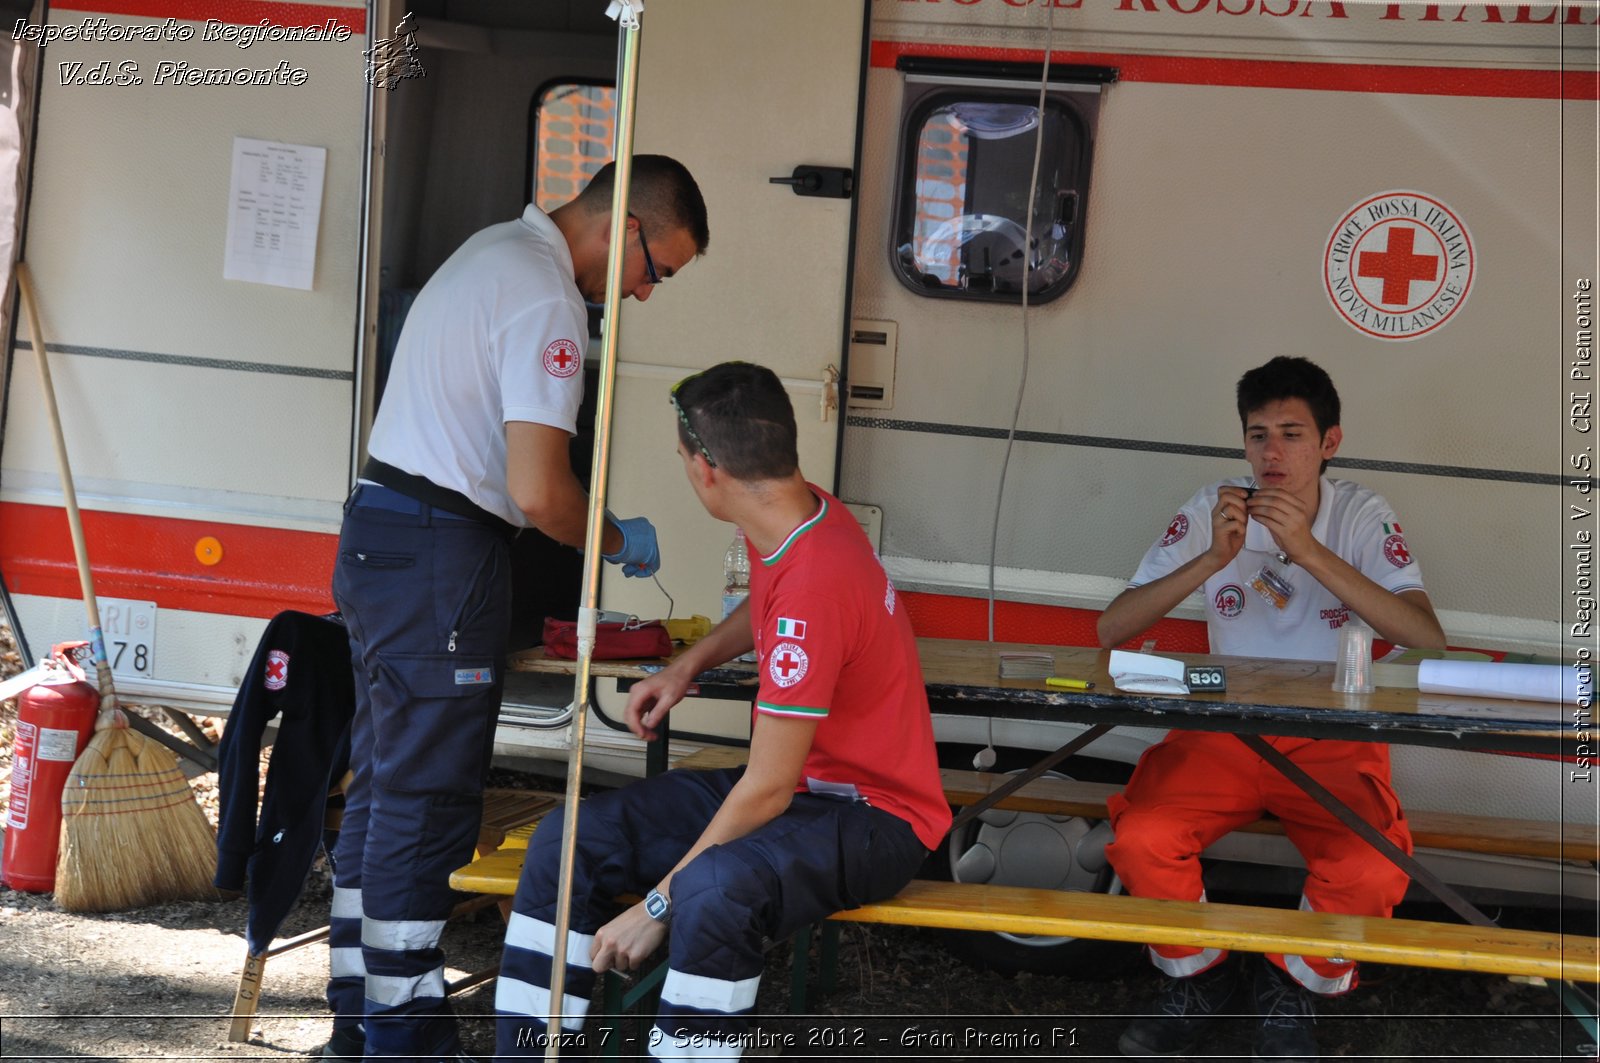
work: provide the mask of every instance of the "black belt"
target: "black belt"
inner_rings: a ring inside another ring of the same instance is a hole
[[[498,532],[508,540],[514,537],[520,529],[498,516],[484,509],[459,492],[440,486],[425,478],[397,468],[370,456],[362,467],[360,477],[452,515],[482,524]]]

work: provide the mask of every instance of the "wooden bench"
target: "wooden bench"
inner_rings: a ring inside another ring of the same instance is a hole
[[[1128,942],[1158,941],[1243,951],[1337,956],[1357,961],[1547,979],[1555,986],[1570,1010],[1592,1034],[1595,1028],[1593,1003],[1565,982],[1600,982],[1600,939],[1575,935],[1225,904],[1169,901],[1126,896],[915,879],[891,899],[833,914],[822,937],[821,988],[831,983],[838,923],[849,922],[957,930],[1064,936]],[[507,894],[515,892],[526,850],[510,844],[451,876],[457,889]],[[805,1011],[807,954],[811,935],[808,927],[796,937],[790,1004]],[[664,974],[664,965],[626,997],[607,979],[607,1008],[618,1015],[644,998]]]
[[[1488,817],[1406,809],[1406,814],[1415,845],[1420,848],[1593,863],[1600,859],[1600,827],[1544,821]],[[1121,789],[1121,785],[1046,777],[1034,780],[998,803],[996,808],[1049,815],[1106,819],[1106,798]],[[957,808],[971,805],[1011,779],[1008,775],[946,768],[940,772],[947,800]],[[735,747],[706,746],[678,760],[675,767],[697,769],[725,768],[744,764],[747,750]],[[1265,818],[1239,829],[1251,833],[1282,835],[1284,830],[1278,820]]]
[[[1572,935],[1225,904],[1180,902],[1111,895],[916,879],[892,899],[833,914],[836,921],[1141,942],[1155,940],[1176,944],[1250,951],[1340,956],[1353,960],[1468,971],[1590,981],[1600,978],[1600,940]],[[490,894],[514,894],[526,850],[507,847],[483,857],[451,876],[454,888]]]
[[[1445,850],[1595,863],[1600,857],[1600,834],[1596,827],[1553,822],[1475,816],[1407,809],[1406,814],[1415,846]],[[998,803],[997,808],[1059,816],[1078,816],[1097,819],[1107,818],[1106,801],[1121,785],[1045,777],[1034,780]],[[1010,779],[1007,775],[947,769],[940,772],[948,801],[957,807],[971,805]],[[1266,818],[1239,829],[1247,832],[1282,835],[1284,830],[1278,820]]]
[[[1593,981],[1600,975],[1600,940],[1561,934],[1225,904],[1158,900],[1125,896],[921,880],[915,880],[890,900],[835,914],[833,920],[1137,942],[1157,940],[1174,944],[1265,952],[1339,956],[1352,960],[1467,971]]]
[[[1587,1029],[1594,1030],[1594,1008],[1562,982],[1600,982],[1600,939],[1584,936],[1404,919],[1388,919],[1216,903],[1191,903],[1104,894],[916,879],[892,899],[833,914],[822,936],[822,987],[830,984],[838,923],[872,923],[940,929],[1072,937],[1138,943],[1151,941],[1252,952],[1340,956],[1349,960],[1549,979]],[[1574,838],[1548,823],[1420,812],[1408,815],[1418,847],[1593,862],[1597,854],[1592,829],[1572,831]],[[997,807],[1046,814],[1105,819],[1107,798],[1118,785],[1042,777],[1002,800]],[[509,833],[504,846],[451,875],[454,888],[481,894],[514,894],[533,827]],[[947,769],[942,774],[947,797],[953,805],[969,805],[1008,780],[1009,776]],[[679,767],[726,767],[742,763],[743,750],[709,747],[679,761]],[[797,940],[791,996],[804,1009],[809,928]],[[1281,825],[1267,818],[1244,829],[1262,833],[1282,833]]]

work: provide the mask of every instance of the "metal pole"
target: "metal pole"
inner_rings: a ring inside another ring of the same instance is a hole
[[[593,647],[596,628],[606,488],[617,359],[617,338],[631,173],[639,30],[636,19],[624,22],[618,56],[613,192],[607,285],[602,322],[602,343],[595,423],[596,427],[590,485],[590,505],[583,571],[584,599],[579,611],[577,656],[566,789],[547,1023],[546,1060],[558,1060],[562,1026],[567,940],[570,922],[572,863],[578,824],[578,810]]]

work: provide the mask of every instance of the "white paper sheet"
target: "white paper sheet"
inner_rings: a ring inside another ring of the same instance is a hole
[[[224,270],[225,279],[262,283],[310,291],[313,286],[315,259],[326,162],[326,149],[236,137],[234,143]]]
[[[1580,691],[1578,670],[1564,665],[1425,659],[1418,666],[1418,688],[1421,692],[1576,704]],[[1586,669],[1583,690],[1585,698],[1592,696],[1592,678]]]
[[[1179,660],[1121,650],[1113,650],[1110,655],[1108,669],[1117,688],[1129,692],[1177,694],[1189,694],[1189,689],[1185,680],[1185,664]]]

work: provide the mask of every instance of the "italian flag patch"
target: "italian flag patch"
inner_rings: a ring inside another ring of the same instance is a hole
[[[1401,534],[1403,529],[1396,523],[1384,523],[1383,526],[1385,534]]]
[[[780,617],[777,621],[777,636],[801,640],[805,639],[806,621],[798,620],[785,617]]]

